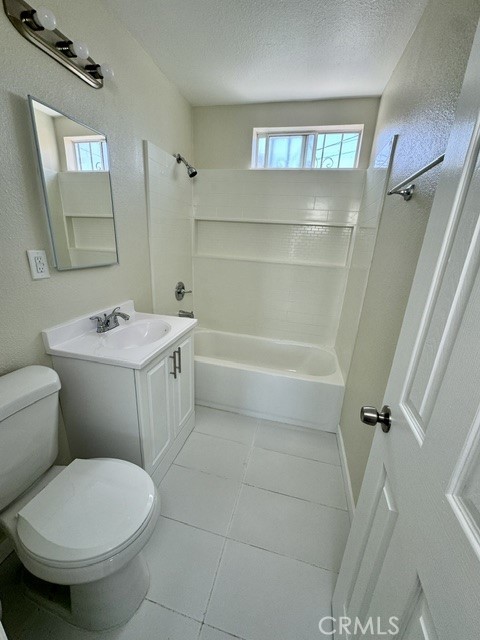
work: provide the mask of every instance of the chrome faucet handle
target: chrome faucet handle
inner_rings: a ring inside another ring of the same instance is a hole
[[[129,315],[120,311],[120,306],[119,306],[113,309],[110,314],[105,316],[105,320],[106,330],[110,330],[119,326],[119,322],[118,318],[120,317],[127,322],[130,318]]]
[[[105,331],[106,323],[106,314],[103,318],[99,316],[93,316],[89,318],[91,320],[96,322],[96,329],[97,333],[102,333]]]
[[[186,290],[185,288],[185,284],[181,281],[179,281],[175,287],[175,297],[178,301],[183,300],[183,299],[186,293],[187,294],[192,293],[192,290]]]

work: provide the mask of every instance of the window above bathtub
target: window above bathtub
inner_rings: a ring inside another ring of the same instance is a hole
[[[252,169],[352,169],[357,168],[363,131],[363,125],[342,125],[340,126],[303,127],[277,128],[255,128],[253,134],[252,157]]]

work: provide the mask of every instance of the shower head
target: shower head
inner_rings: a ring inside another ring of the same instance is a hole
[[[189,177],[192,178],[196,176],[198,172],[197,171],[194,167],[189,164],[184,157],[179,154],[174,154],[174,158],[175,157],[178,164],[183,163],[184,163],[187,168],[187,172]]]

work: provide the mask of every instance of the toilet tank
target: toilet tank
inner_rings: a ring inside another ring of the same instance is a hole
[[[0,377],[0,512],[38,479],[55,461],[58,451],[58,430],[59,410],[58,393],[61,385],[57,373],[52,369],[41,366],[29,366]]]

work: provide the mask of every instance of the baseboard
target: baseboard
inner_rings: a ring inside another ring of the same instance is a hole
[[[343,479],[350,520],[352,523],[355,510],[355,504],[347,460],[345,447],[340,424],[338,426],[337,436]]]
[[[4,562],[4,560],[14,551],[13,546],[10,541],[10,540],[6,538],[0,541],[0,564]]]

